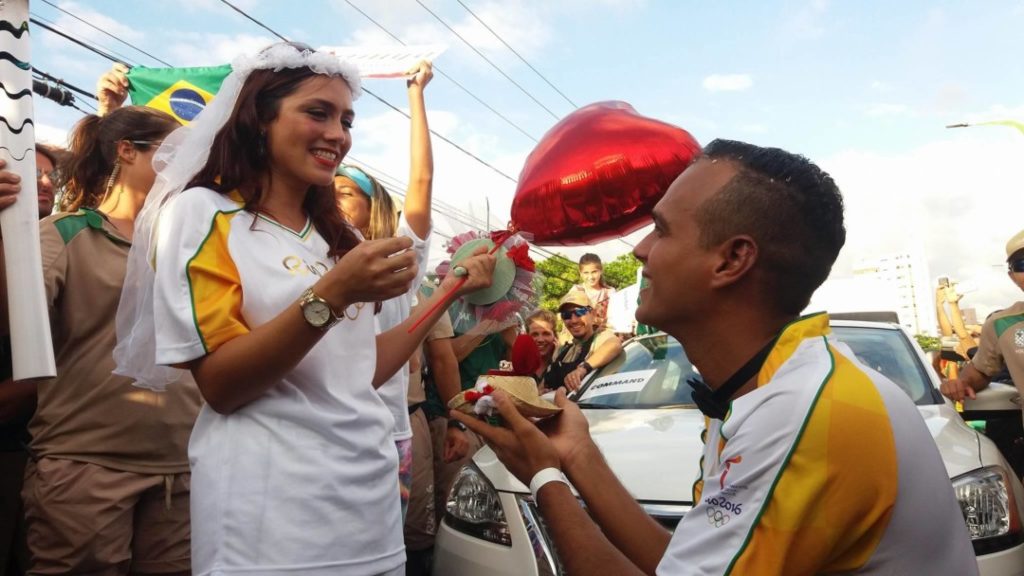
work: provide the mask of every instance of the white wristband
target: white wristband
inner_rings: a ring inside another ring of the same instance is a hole
[[[561,482],[569,486],[568,481],[559,469],[553,467],[549,467],[541,470],[536,473],[531,480],[529,487],[535,503],[538,503],[538,491],[545,485],[551,482]]]

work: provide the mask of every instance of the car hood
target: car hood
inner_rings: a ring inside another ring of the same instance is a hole
[[[703,448],[700,436],[704,426],[704,417],[697,409],[656,409],[628,410],[609,409],[605,410],[584,410],[593,437],[612,469],[632,494],[640,500],[673,502],[690,501],[692,484],[698,477],[698,464]],[[475,456],[474,461],[499,491],[529,493],[529,489],[510,474],[486,446]]]
[[[938,405],[918,406],[919,411],[935,441],[940,453],[948,475],[952,478],[976,469],[982,466],[979,434],[964,423],[959,414],[948,403]]]
[[[698,466],[703,449],[700,435],[704,425],[703,415],[696,409],[610,410],[583,410],[591,426],[591,434],[614,472],[633,496],[641,501],[690,502],[692,484],[698,477]],[[952,478],[982,466],[978,433],[964,424],[960,417],[950,405],[917,406],[938,447],[948,474]],[[529,489],[510,474],[486,446],[473,458],[477,465],[499,491],[529,493]]]

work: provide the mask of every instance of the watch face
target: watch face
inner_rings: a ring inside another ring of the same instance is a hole
[[[316,327],[322,327],[328,324],[332,318],[332,314],[330,309],[326,303],[318,301],[313,301],[306,304],[303,308],[303,313],[306,320],[312,325]]]

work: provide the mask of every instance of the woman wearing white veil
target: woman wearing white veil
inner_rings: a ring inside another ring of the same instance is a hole
[[[125,292],[120,368],[157,388],[171,379],[148,370],[154,364],[190,369],[207,403],[198,418],[189,447],[192,476],[193,565],[194,574],[399,574],[404,560],[397,482],[397,458],[390,434],[394,420],[374,390],[404,364],[432,325],[431,319],[411,331],[412,321],[374,337],[374,303],[405,293],[417,271],[408,239],[396,238],[362,242],[337,210],[332,183],[335,170],[351,146],[352,101],[359,91],[357,71],[329,55],[289,43],[273,45],[252,58],[238,59],[215,100],[182,135],[175,132],[158,154],[160,177],[136,236],[151,238],[152,248],[141,246],[128,266],[133,289]],[[482,253],[464,264],[468,277],[463,293],[489,285],[494,259]]]

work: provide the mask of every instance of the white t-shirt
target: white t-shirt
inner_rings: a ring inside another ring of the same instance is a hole
[[[377,327],[378,333],[386,332],[408,319],[416,292],[425,275],[429,253],[430,234],[424,240],[416,236],[402,215],[399,220],[396,236],[405,236],[413,240],[413,245],[419,272],[408,293],[382,303],[382,308],[377,317]],[[393,435],[395,441],[406,440],[412,438],[412,432],[408,410],[407,394],[409,382],[409,367],[408,362],[376,390],[396,420]]]
[[[192,535],[192,568],[195,575],[222,574],[371,575],[399,568],[404,561],[402,522],[396,487],[398,461],[391,434],[395,421],[372,386],[376,360],[373,303],[346,309],[347,318],[329,330],[292,371],[261,397],[227,416],[203,406],[190,440]],[[241,197],[193,187],[177,197],[162,211],[158,226],[154,307],[157,335],[157,364],[174,364],[200,358],[226,342],[267,322],[297,302],[302,292],[333,266],[326,243],[309,222],[300,234],[242,209]]]
[[[724,421],[709,419],[702,437],[705,445],[700,477],[693,487],[693,507],[680,522],[656,571],[659,576],[743,574],[933,574],[971,576],[979,571],[965,523],[937,447],[915,405],[899,387],[880,374],[863,366],[846,346],[829,338],[828,316],[821,314],[795,321],[784,330],[757,377],[758,388],[734,400]]]

